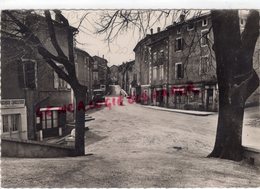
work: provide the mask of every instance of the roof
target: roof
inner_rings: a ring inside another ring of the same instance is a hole
[[[151,35],[149,34],[147,34],[142,40],[137,43],[133,50],[133,51],[137,51],[136,50],[139,46],[147,41],[151,38]]]
[[[99,60],[104,61],[107,63],[108,61],[106,59],[95,55],[96,56],[93,56],[94,61],[95,60]]]
[[[192,18],[188,19],[183,22],[178,22],[171,25],[170,25],[163,30],[159,32],[152,34],[148,34],[141,40],[137,43],[133,50],[134,51],[141,45],[148,41],[150,39],[151,39],[151,43],[148,44],[153,44],[157,42],[166,38],[168,37],[166,36],[162,36],[160,37],[162,38],[158,39],[159,36],[164,34],[165,33],[169,32],[170,29],[172,29],[177,26],[190,23],[191,22],[198,20],[204,17],[209,17],[211,15],[210,12],[206,12],[208,13],[204,13],[197,16],[193,16]]]
[[[38,19],[41,21],[41,20],[44,21],[45,21],[45,17],[41,15],[37,14],[30,14],[30,17],[33,19],[37,18]],[[53,19],[52,20],[55,26],[62,27],[66,26],[64,24],[57,21]],[[70,29],[74,32],[78,32],[78,29],[70,25]]]
[[[110,68],[114,67],[118,68],[118,66],[117,65],[113,65],[108,68]]]
[[[86,55],[86,56],[90,57],[91,61],[94,61],[93,57],[88,53],[85,51],[76,47],[74,48],[76,52],[77,51],[81,53]]]
[[[176,22],[171,25],[170,24],[167,28],[166,26],[166,30],[168,30],[178,26],[187,24],[193,22],[200,20],[205,17],[210,17],[211,15],[211,13],[209,12],[201,14],[200,14],[196,16],[194,16],[190,18],[183,21]]]

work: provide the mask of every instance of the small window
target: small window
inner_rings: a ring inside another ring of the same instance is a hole
[[[165,59],[165,57],[164,50],[160,50],[160,52],[158,54],[158,58],[159,64],[163,64],[163,63]]]
[[[70,86],[65,80],[61,79],[55,71],[54,72],[54,88],[60,90],[69,89],[70,87]],[[58,65],[65,73],[66,71],[63,65]],[[77,73],[77,63],[75,63],[76,75]]]
[[[208,25],[208,19],[203,19],[202,22],[202,26],[204,27]]]
[[[181,38],[177,38],[175,41],[175,51],[179,51],[183,50],[183,39]]]
[[[156,65],[157,63],[157,59],[158,61],[157,56],[157,52],[154,52],[153,55],[153,64]]]
[[[209,32],[206,28],[206,30],[202,30],[201,33],[201,46],[204,47],[202,46],[207,46],[209,41]]]
[[[98,80],[98,72],[93,72],[93,80]]]
[[[77,78],[78,76],[78,70],[79,72],[78,66],[79,68],[78,63],[75,62],[75,70]]]
[[[164,69],[163,65],[160,65],[160,80],[163,80],[164,78]]]
[[[153,81],[156,81],[157,77],[157,66],[154,66],[153,69]]]
[[[187,29],[189,31],[195,30],[194,29],[194,25],[195,24],[192,23],[188,24]]]
[[[200,70],[200,75],[206,74],[209,70],[209,57],[207,56],[203,56],[202,58],[201,56]]]
[[[35,89],[36,87],[36,77],[37,79],[36,73],[37,75],[36,66],[36,62],[28,60],[29,61],[23,61],[24,80],[24,83],[26,88]]]
[[[240,23],[243,27],[244,23],[244,19],[240,19]]]
[[[92,68],[97,69],[98,69],[98,62],[96,60],[94,63],[94,67]]]
[[[181,28],[179,28],[181,27],[177,28],[177,34],[181,34]]]
[[[180,79],[183,78],[183,68],[182,63],[176,63],[175,66],[175,77],[176,79]]]

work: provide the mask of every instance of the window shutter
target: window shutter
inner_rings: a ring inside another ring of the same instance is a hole
[[[182,63],[181,66],[181,78],[184,78],[184,67]]]
[[[57,89],[58,89],[59,85],[59,78],[56,72],[54,70],[54,88]]]
[[[23,62],[24,66],[24,70],[25,82],[25,86],[26,88],[35,89],[36,87],[36,79],[35,75],[36,77],[35,66],[35,62],[29,61],[25,61]]]

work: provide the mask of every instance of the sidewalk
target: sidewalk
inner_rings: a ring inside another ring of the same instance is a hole
[[[172,112],[187,114],[191,115],[200,116],[205,116],[217,114],[217,112],[211,112],[201,111],[187,110],[173,109],[161,107],[156,106],[152,106],[146,105],[148,106],[144,106],[142,107],[158,110]]]

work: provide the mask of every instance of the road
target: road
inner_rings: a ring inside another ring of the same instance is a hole
[[[114,105],[111,109],[105,108],[92,112],[91,116],[95,117],[95,121],[89,123],[90,130],[87,132],[86,149],[87,155],[83,157],[40,159],[30,159],[2,158],[2,186],[5,187],[253,187],[260,186],[260,171],[255,167],[251,166],[244,162],[236,162],[211,158],[204,158],[209,154],[213,147],[216,128],[217,115],[212,115],[203,117],[149,109],[137,104],[130,104],[125,101],[124,106]]]

